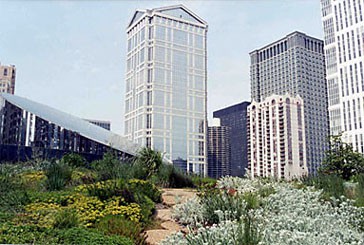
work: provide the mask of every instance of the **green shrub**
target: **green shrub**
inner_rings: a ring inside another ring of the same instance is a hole
[[[13,168],[5,166],[0,166],[0,211],[4,211],[6,212],[10,211],[12,212],[16,212],[20,210],[22,206],[30,202],[28,192],[25,190],[23,185],[19,176],[14,173]]]
[[[345,195],[344,180],[340,177],[334,174],[319,174],[316,176],[310,176],[303,180],[305,184],[310,186],[314,186],[319,189],[323,189],[323,195],[322,197],[326,200],[330,200],[330,197],[340,198],[340,197]]]
[[[141,221],[142,221],[144,225],[148,225],[151,221],[152,215],[154,214],[155,210],[155,204],[148,196],[138,193],[134,193],[135,201],[137,203],[140,205],[142,218]]]
[[[211,188],[215,187],[217,180],[209,177],[205,177],[197,176],[197,175],[192,177],[192,181],[195,187],[202,188],[206,188],[204,187]]]
[[[97,182],[93,184],[85,185],[88,195],[98,197],[101,201],[106,200],[114,196],[126,196],[127,202],[133,202],[132,195],[132,193],[130,197],[130,194],[127,188],[126,184],[124,180],[119,179],[117,180],[109,180],[105,181]]]
[[[72,229],[61,230],[58,235],[60,244],[79,245],[98,245],[102,244],[117,245],[133,245],[133,241],[128,238],[117,235],[108,236],[103,234],[103,233],[95,230],[83,228],[70,228]]]
[[[358,206],[364,207],[364,174],[361,174],[357,176],[356,179],[358,183],[355,189],[356,202],[354,203]]]
[[[29,226],[20,225],[22,226],[17,226],[10,224],[2,224],[0,227],[0,244],[58,244],[59,242],[57,237],[57,233],[52,229],[45,228],[36,226]]]
[[[53,226],[54,228],[63,229],[68,229],[70,228],[79,226],[79,219],[78,215],[76,211],[72,209],[66,209],[62,210],[56,214],[55,219]]]
[[[96,225],[96,229],[102,232],[107,235],[118,235],[123,237],[127,237],[133,240],[134,244],[140,245],[145,244],[146,237],[142,235],[141,236],[142,231],[142,227],[141,227],[140,223],[134,222],[127,219],[121,216],[107,216],[103,218]]]
[[[142,180],[136,179],[131,179],[133,180],[129,180],[128,185],[129,188],[132,193],[137,193],[145,195],[151,199],[153,201],[157,203],[161,202],[161,193],[157,187],[152,183],[149,181]]]
[[[142,179],[148,179],[154,175],[158,172],[160,167],[163,163],[163,157],[162,153],[146,147],[141,149],[138,153],[137,157],[135,158],[134,163],[135,167],[140,171],[137,173],[141,175],[139,176],[134,176]]]
[[[62,157],[61,161],[66,164],[73,167],[86,167],[87,163],[86,159],[80,155],[79,155],[75,153],[69,153],[67,154],[66,154]]]
[[[126,179],[130,178],[131,170],[130,164],[124,163],[123,163],[114,155],[110,152],[109,152],[105,154],[104,155],[102,160],[100,160],[94,161],[91,165],[92,169],[96,171],[98,176],[98,179],[102,181],[112,179],[116,179],[120,178],[122,179]]]
[[[57,190],[61,190],[71,181],[72,177],[72,172],[71,168],[67,165],[61,162],[54,162],[48,166],[45,170],[45,174],[47,178],[45,182],[45,183],[47,190],[53,191]]]

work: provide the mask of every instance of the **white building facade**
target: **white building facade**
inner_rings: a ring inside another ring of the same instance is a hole
[[[206,104],[207,97],[206,80],[207,76],[206,61],[207,56],[206,47],[207,23],[183,5],[178,5],[148,10],[137,10],[127,28],[127,61],[125,107],[125,135],[131,140],[140,144],[160,151],[175,164],[188,171],[206,175],[207,171],[206,146],[207,113]]]
[[[251,177],[270,177],[289,180],[301,177],[308,174],[306,159],[305,124],[303,110],[304,112],[303,101],[299,95],[294,97],[287,95],[274,95],[267,97],[263,102],[255,102],[254,100],[248,108],[248,169]]]
[[[352,144],[354,149],[362,153],[364,153],[364,65],[364,0],[321,0],[322,16],[324,31],[325,50],[327,73],[328,92],[330,127],[330,134],[335,135],[343,132],[343,140]]]

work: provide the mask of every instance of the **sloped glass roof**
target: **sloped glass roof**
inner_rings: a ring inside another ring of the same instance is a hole
[[[41,118],[57,125],[66,129],[77,133],[84,137],[99,143],[109,146],[114,149],[133,155],[135,155],[138,150],[140,146],[128,140],[124,137],[90,123],[82,119],[72,115],[50,107],[46,105],[38,103],[25,98],[6,93],[2,93],[0,96],[12,104],[37,116]]]

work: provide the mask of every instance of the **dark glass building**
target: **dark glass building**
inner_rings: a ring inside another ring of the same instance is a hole
[[[221,126],[219,119],[213,119],[218,122],[208,127],[207,147],[208,151],[208,176],[217,179],[224,176],[231,175],[231,157],[230,134],[230,127],[225,126]]]
[[[213,112],[213,118],[219,118],[222,126],[230,127],[231,161],[231,176],[243,176],[248,165],[247,146],[247,119],[246,121],[247,113],[247,108],[250,104],[250,102],[243,102],[238,104],[230,106],[220,110]]]

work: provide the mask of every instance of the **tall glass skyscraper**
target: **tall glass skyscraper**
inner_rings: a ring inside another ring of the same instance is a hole
[[[252,101],[261,102],[273,94],[280,95],[284,95],[287,93],[292,96],[300,95],[304,102],[304,114],[306,137],[306,149],[308,170],[311,174],[315,173],[322,161],[327,147],[327,139],[329,132],[328,120],[327,89],[325,71],[324,45],[322,40],[307,35],[296,31],[277,41],[267,45],[250,53],[251,61],[251,91]]]
[[[326,65],[328,88],[329,114],[330,122],[330,133],[333,135],[343,132],[343,140],[352,144],[354,149],[364,154],[364,49],[364,0],[321,0],[322,16],[323,24],[324,28]]]
[[[206,175],[207,171],[206,164],[206,123],[207,119],[206,100],[207,93],[206,84],[206,60],[207,56],[206,47],[207,23],[194,13],[182,5],[178,5],[147,10],[136,10],[127,28],[127,61],[125,107],[125,134],[129,139],[146,146],[160,151],[176,165],[188,171]]]

